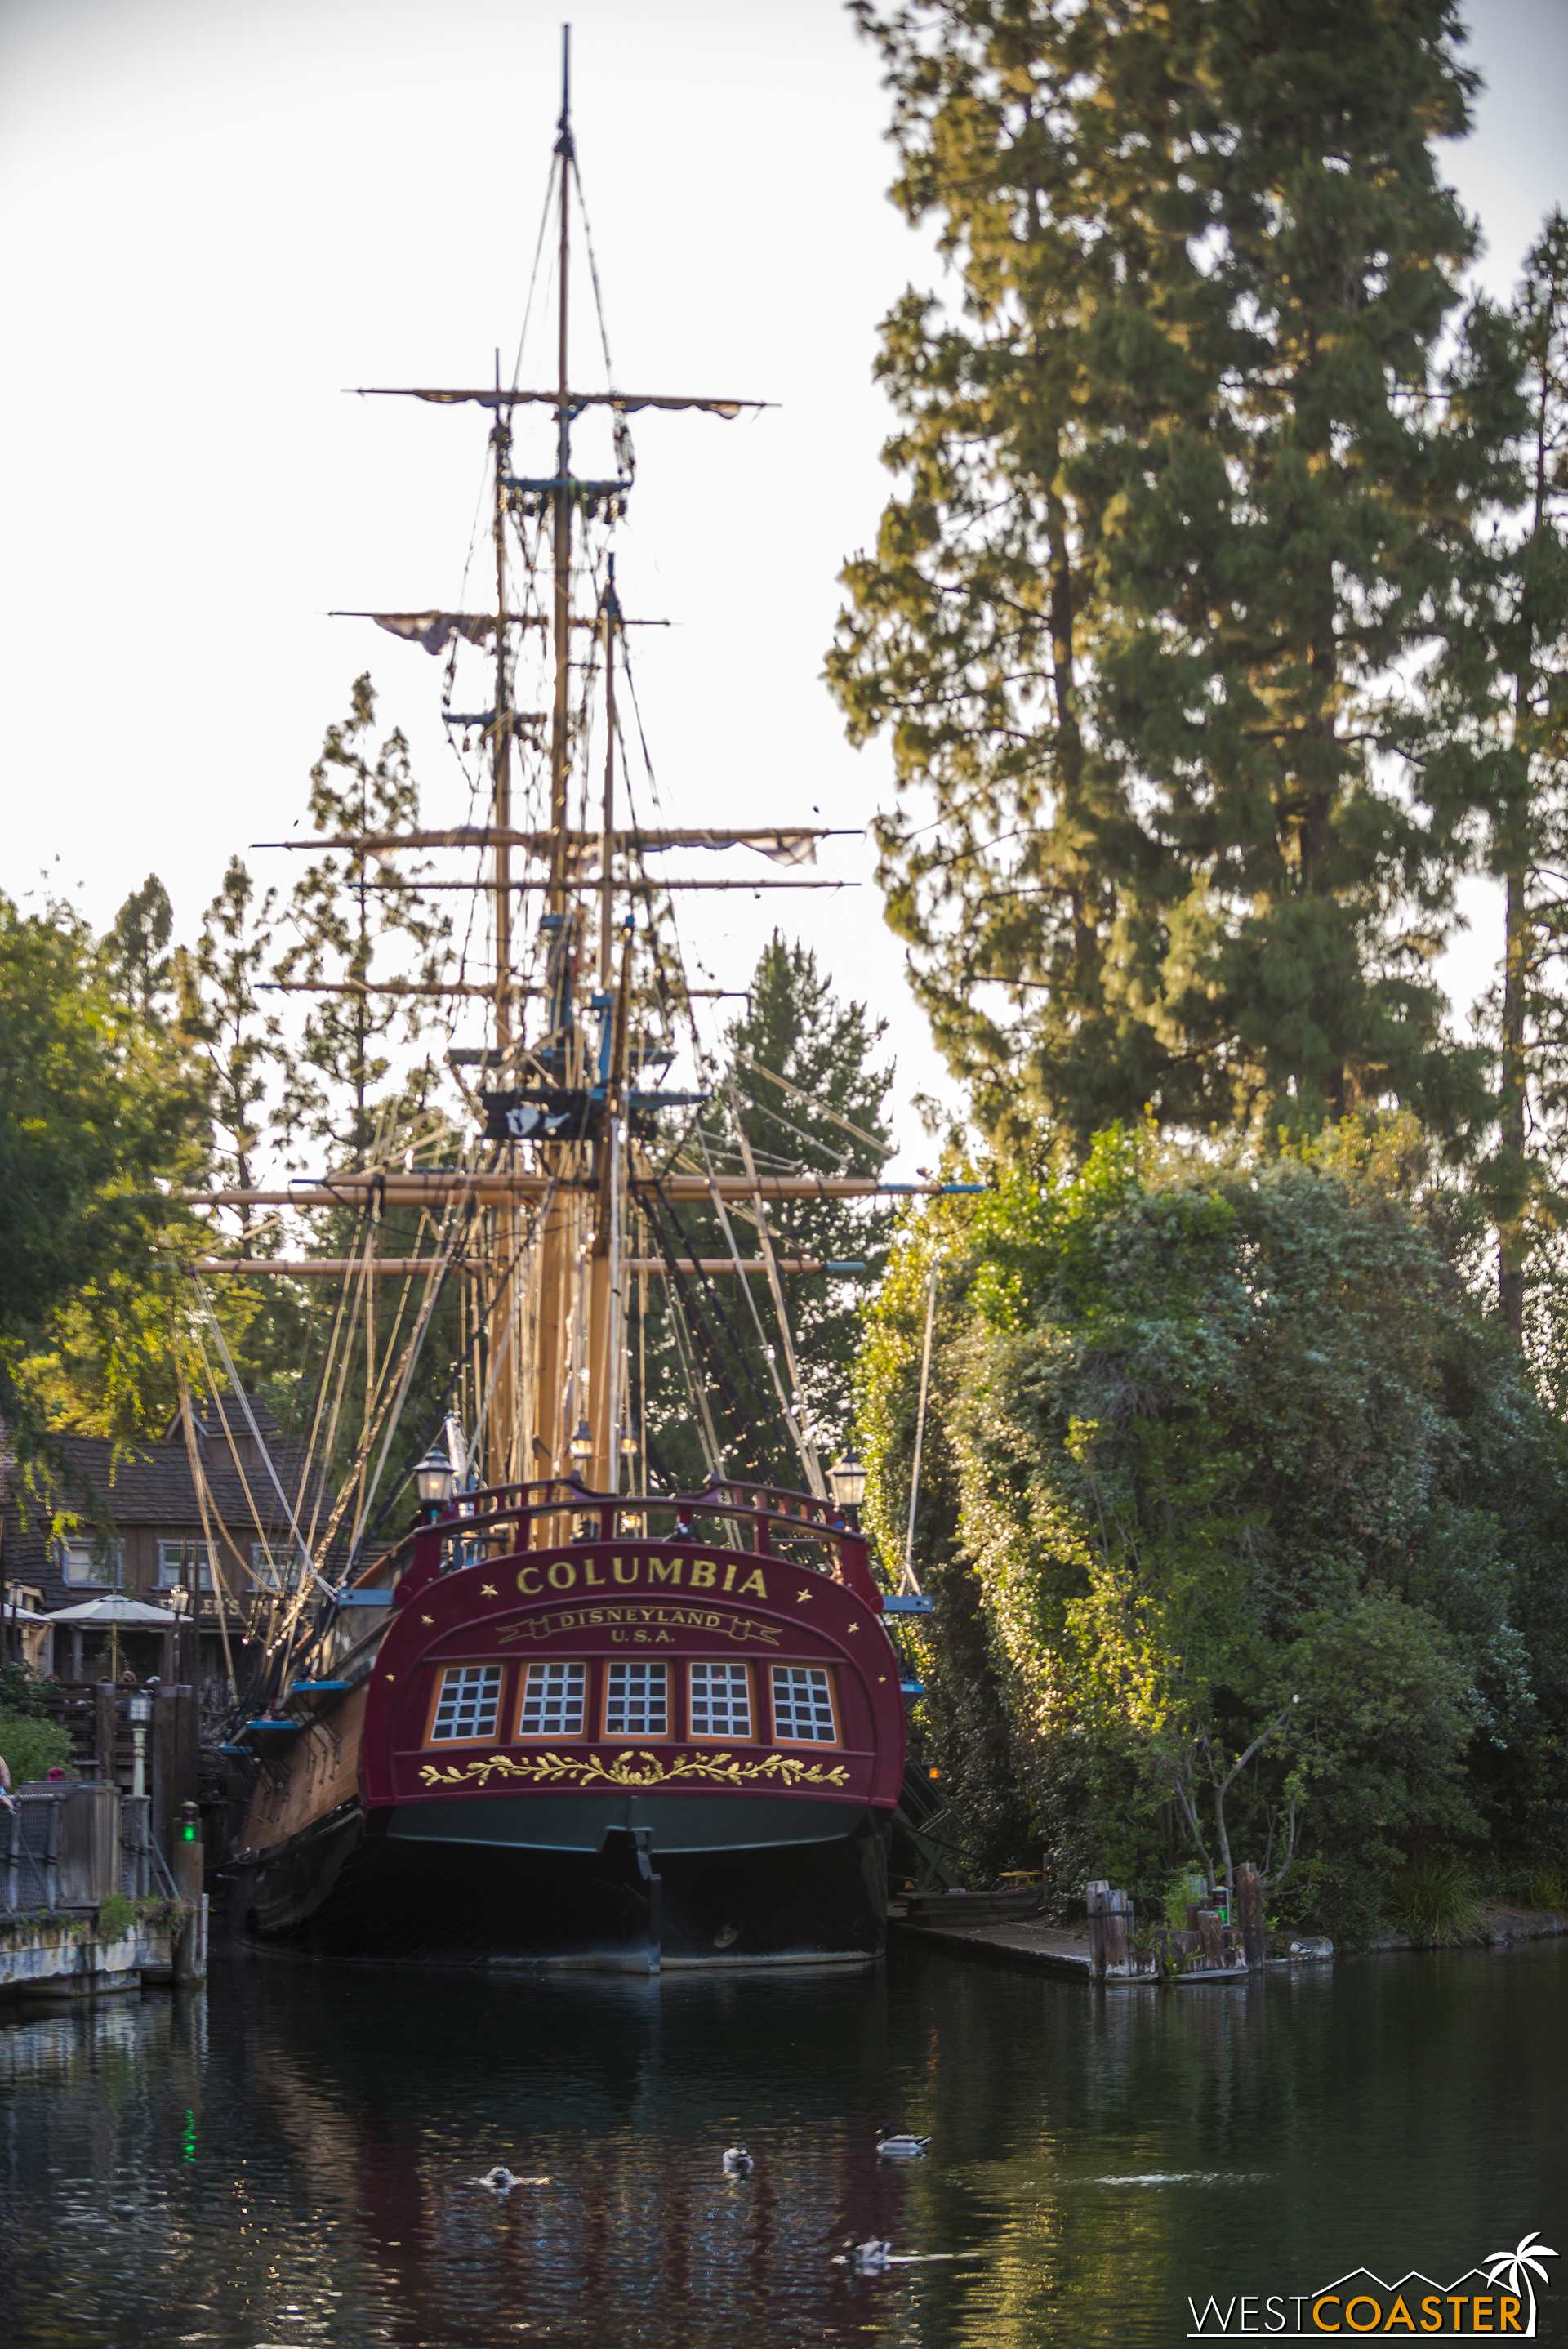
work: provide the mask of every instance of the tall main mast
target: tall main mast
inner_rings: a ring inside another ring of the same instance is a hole
[[[558,289],[557,460],[553,494],[553,626],[554,688],[552,727],[551,826],[558,848],[552,859],[549,906],[559,916],[567,911],[564,844],[568,820],[567,790],[570,759],[569,716],[569,661],[571,629],[571,412],[569,381],[570,180],[574,158],[570,114],[570,26],[562,30],[562,100],[556,152],[560,167]]]
[[[569,1087],[580,1082],[573,985],[580,914],[568,887],[568,792],[571,764],[570,685],[573,507],[571,469],[570,313],[570,186],[574,157],[571,119],[570,26],[562,28],[562,107],[555,151],[559,172],[558,305],[555,476],[552,485],[553,691],[551,738],[550,854],[546,926],[549,947],[552,1073]],[[592,1314],[584,1286],[593,1280],[593,1267],[583,1256],[583,1204],[574,1191],[546,1202],[538,1237],[537,1338],[533,1394],[523,1398],[524,1423],[519,1428],[522,1477],[567,1472],[572,1436],[585,1414],[581,1373],[593,1367],[583,1341]],[[582,1155],[583,1143],[571,1141],[547,1154],[563,1174]],[[593,1462],[575,1463],[592,1484]]]
[[[485,1215],[496,1281],[487,1316],[489,1376],[480,1438],[492,1486],[576,1472],[592,1490],[612,1491],[618,1481],[624,1221],[639,1177],[626,1157],[630,1110],[628,1028],[632,926],[614,923],[615,856],[676,845],[783,847],[782,832],[615,832],[615,664],[623,626],[611,561],[607,587],[593,617],[573,616],[573,518],[608,503],[613,519],[630,481],[577,481],[572,472],[572,423],[588,407],[612,410],[618,456],[625,414],[645,409],[704,411],[728,419],[759,401],[681,393],[573,390],[570,378],[571,200],[575,157],[571,109],[571,28],[564,27],[557,143],[558,300],[556,384],[552,391],[502,386],[498,351],[493,388],[360,388],[362,392],[492,409],[494,613],[370,613],[364,616],[435,653],[456,633],[476,643],[493,633],[492,829],[444,833],[438,845],[490,847],[494,911],[493,1054],[503,1090],[574,1095],[583,1105],[582,1124],[562,1140],[529,1143],[538,1154],[532,1174],[515,1164],[520,1142],[506,1140],[507,1164],[452,1175],[453,1196]],[[543,626],[543,614],[511,608],[506,528],[514,515],[543,515],[552,517],[550,820],[545,834],[514,830],[512,742],[519,732],[511,630]],[[573,629],[604,657],[607,730],[602,816],[596,832],[571,829]],[[543,863],[542,987],[522,988],[514,968],[514,851]],[[545,481],[513,474],[513,411],[530,404],[554,409],[554,472]],[[585,958],[591,918],[582,863],[591,842],[599,849],[597,970]],[[549,1003],[542,1029],[526,1055],[519,1007],[525,993],[542,992]],[[790,880],[740,884],[677,877],[665,888],[834,885]],[[596,1051],[584,1030],[580,978],[599,1019]],[[396,992],[480,993],[461,981],[438,988],[393,986]],[[369,837],[362,819],[359,850],[387,844]]]

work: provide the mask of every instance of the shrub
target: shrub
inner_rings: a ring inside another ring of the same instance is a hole
[[[0,1662],[0,1718],[12,1714],[40,1717],[45,1710],[45,1683],[25,1662]]]
[[[1419,1944],[1445,1947],[1478,1938],[1486,1924],[1486,1911],[1470,1870],[1456,1857],[1417,1859],[1389,1881],[1389,1909],[1395,1919]]]
[[[1165,1922],[1173,1932],[1186,1930],[1188,1906],[1207,1899],[1206,1879],[1188,1867],[1181,1867],[1170,1875],[1161,1891],[1161,1901]]]
[[[51,1766],[70,1770],[74,1752],[68,1733],[58,1725],[32,1714],[0,1713],[0,1753],[8,1766],[14,1786],[44,1778]]]
[[[120,1939],[137,1920],[139,1912],[137,1903],[124,1894],[113,1894],[99,1903],[98,1910],[98,1930],[104,1938],[112,1940]]]
[[[1568,1907],[1568,1866],[1563,1860],[1555,1858],[1538,1863],[1532,1870],[1528,1884],[1528,1897],[1533,1905],[1560,1911]]]

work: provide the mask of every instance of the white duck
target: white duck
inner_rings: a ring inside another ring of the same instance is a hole
[[[497,2163],[476,2182],[498,2193],[505,2193],[522,2181],[503,2163]]]
[[[896,2159],[908,2159],[923,2156],[930,2142],[930,2137],[895,2131],[890,2124],[884,2124],[878,2137],[876,2150],[880,2157]]]
[[[860,2240],[851,2234],[844,2239],[844,2248],[848,2259],[859,2271],[865,2271],[884,2269],[891,2263],[891,2240],[870,2238]]]
[[[722,2165],[727,2175],[743,2177],[750,2174],[756,2164],[744,2143],[738,2143],[725,2150],[722,2158]]]

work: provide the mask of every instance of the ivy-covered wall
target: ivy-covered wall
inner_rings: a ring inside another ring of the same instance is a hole
[[[1568,1850],[1568,1510],[1564,1434],[1495,1316],[1481,1309],[1440,1218],[1412,1198],[1413,1137],[1408,1125],[1369,1137],[1357,1129],[1267,1163],[1195,1161],[1141,1133],[1108,1131],[1077,1174],[1011,1174],[976,1205],[945,1202],[913,1219],[866,1328],[858,1376],[872,1525],[887,1557],[902,1554],[929,1266],[938,1264],[936,1330],[915,1554],[934,1599],[918,1735],[946,1782],[954,1829],[976,1880],[1045,1852],[1059,1892],[1100,1874],[1152,1896],[1177,1864],[1264,1866],[1275,1909],[1354,1938],[1373,1930],[1393,1876],[1414,1860],[1451,1851],[1502,1881],[1528,1878]]]

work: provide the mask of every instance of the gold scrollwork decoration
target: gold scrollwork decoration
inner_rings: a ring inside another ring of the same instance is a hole
[[[495,1754],[443,1768],[429,1763],[420,1768],[420,1779],[428,1787],[489,1786],[493,1779],[546,1785],[573,1783],[582,1788],[599,1785],[634,1791],[669,1784],[694,1783],[740,1787],[767,1782],[788,1789],[843,1787],[849,1781],[848,1768],[776,1753],[764,1756],[741,1758],[727,1753],[680,1755],[668,1762],[645,1750],[617,1755],[610,1764],[600,1755],[574,1756],[548,1752],[519,1758]]]

